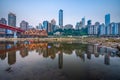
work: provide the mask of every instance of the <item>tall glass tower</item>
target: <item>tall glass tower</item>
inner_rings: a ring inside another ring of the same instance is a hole
[[[110,14],[106,14],[105,17],[105,24],[107,27],[110,23]]]
[[[8,25],[14,27],[16,27],[16,15],[12,13],[9,13],[8,16]],[[16,32],[13,33],[11,30],[7,30],[7,34],[14,34],[14,37],[16,37]]]
[[[60,28],[63,28],[63,10],[61,8],[59,11],[59,24]]]

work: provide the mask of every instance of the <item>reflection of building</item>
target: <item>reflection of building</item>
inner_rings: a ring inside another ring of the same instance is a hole
[[[48,47],[47,46],[43,48],[43,57],[47,58],[49,56],[48,53]]]
[[[104,64],[105,63],[107,65],[111,64],[110,63],[110,58],[109,54],[105,54]]]
[[[85,60],[85,54],[84,56],[85,52],[81,52],[80,48],[79,50],[78,48],[76,51],[75,49],[76,56],[77,56],[83,60],[84,62]]]
[[[4,53],[0,54],[1,61],[2,59],[3,61],[6,57],[6,53]]]
[[[58,61],[59,69],[62,69],[63,67],[63,54],[60,50],[60,53],[58,55]]]
[[[28,54],[28,49],[26,48],[24,48],[20,50],[20,54],[22,57],[26,57]]]
[[[8,53],[8,64],[11,65],[15,63],[16,61],[16,51],[11,51],[9,52]]]
[[[96,45],[94,45],[94,52],[93,50],[95,57],[99,57],[98,48],[98,46]]]
[[[87,58],[90,59],[91,59],[91,55],[94,51],[93,52],[94,48],[93,50],[93,45],[88,45],[87,48]]]

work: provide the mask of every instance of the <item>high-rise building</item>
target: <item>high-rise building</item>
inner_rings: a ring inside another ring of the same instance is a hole
[[[100,37],[101,36],[105,35],[105,30],[106,28],[104,24],[101,24],[99,30],[100,30],[99,33]]]
[[[112,23],[110,24],[111,30],[110,32],[112,32],[109,34],[114,35],[118,35],[118,24],[116,23]]]
[[[52,32],[52,27],[51,23],[48,23],[48,33],[51,32]]]
[[[118,23],[118,34],[120,37],[120,23]]]
[[[99,31],[99,29],[100,23],[98,22],[96,22],[93,29],[93,33],[94,35],[98,35]]]
[[[59,11],[59,24],[60,28],[64,29],[63,28],[63,10],[61,8]]]
[[[54,32],[55,31],[56,23],[55,19],[52,19],[51,22],[51,29],[52,27],[51,32]]]
[[[1,24],[7,24],[7,22],[5,18],[1,18],[0,21]]]
[[[110,14],[106,14],[105,17],[105,24],[107,27],[110,23]]]
[[[38,26],[36,26],[36,29],[41,30],[43,30],[43,27],[41,23],[40,22]]]
[[[52,25],[56,25],[56,23],[55,19],[52,19],[51,22]]]
[[[3,34],[6,34],[6,29],[4,29],[0,28],[0,33],[2,37],[6,35]],[[7,24],[7,22],[5,18],[1,18],[0,21],[1,24]]]
[[[9,13],[8,16],[8,25],[11,26],[16,27],[16,15],[12,13]],[[9,34],[13,34],[14,33],[10,30],[7,30],[8,35]]]
[[[76,30],[80,30],[81,29],[80,26],[80,22],[77,22],[75,28]]]
[[[94,26],[92,25],[91,24],[91,20],[88,20],[87,22],[88,34],[89,35],[93,35],[93,30]]]
[[[16,27],[16,15],[12,13],[9,13],[8,16],[8,25],[11,26]]]
[[[85,18],[86,17],[82,18],[82,27],[85,28]]]
[[[88,20],[87,25],[91,25],[91,20]]]
[[[46,30],[48,33],[48,26],[49,22],[47,21],[43,21],[43,30]]]
[[[26,31],[27,29],[28,31],[28,22],[27,22],[23,20],[22,22],[21,20],[20,27],[20,28]]]

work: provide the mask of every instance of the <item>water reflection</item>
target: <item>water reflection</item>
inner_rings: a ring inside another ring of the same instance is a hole
[[[75,51],[76,56],[77,56],[84,62],[86,58],[85,59],[85,55],[88,55],[86,56],[88,60],[90,60],[92,55],[93,55],[97,58],[99,58],[99,54],[100,55],[104,56],[104,64],[109,65],[110,65],[110,57],[118,57],[118,51],[115,49],[103,47],[95,45],[86,44],[76,43],[50,43],[44,42],[34,43],[24,42],[20,42],[14,41],[16,42],[0,42],[0,56],[1,60],[4,60],[7,56],[8,60],[8,64],[11,65],[16,63],[16,51],[20,51],[20,54],[22,58],[24,58],[30,55],[28,53],[35,50],[35,51],[39,53],[38,54],[43,56],[44,58],[48,58],[55,59],[58,54],[58,63],[60,70],[63,66],[63,56],[64,58],[63,54],[65,54],[69,55],[73,54],[73,51]]]
[[[8,42],[2,41],[4,42],[0,42],[0,72],[1,70],[0,75],[0,80],[80,80],[119,80],[120,65],[119,63],[120,59],[120,55],[118,50],[112,48],[108,48],[103,46],[94,45],[78,43],[58,43],[38,42],[28,42],[30,41],[20,42],[17,41],[13,42]],[[109,73],[107,72],[110,71]],[[14,78],[15,75],[15,79]]]

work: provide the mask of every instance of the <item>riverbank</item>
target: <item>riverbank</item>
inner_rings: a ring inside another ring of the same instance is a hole
[[[24,41],[28,40],[26,41],[37,42],[43,41],[50,42],[78,42],[90,44],[96,44],[102,46],[110,47],[114,48],[118,48],[120,51],[120,38],[98,38],[84,37],[86,38],[77,37],[73,38],[75,37],[63,37],[65,38],[61,37],[56,37],[58,38],[0,38],[0,41]]]

